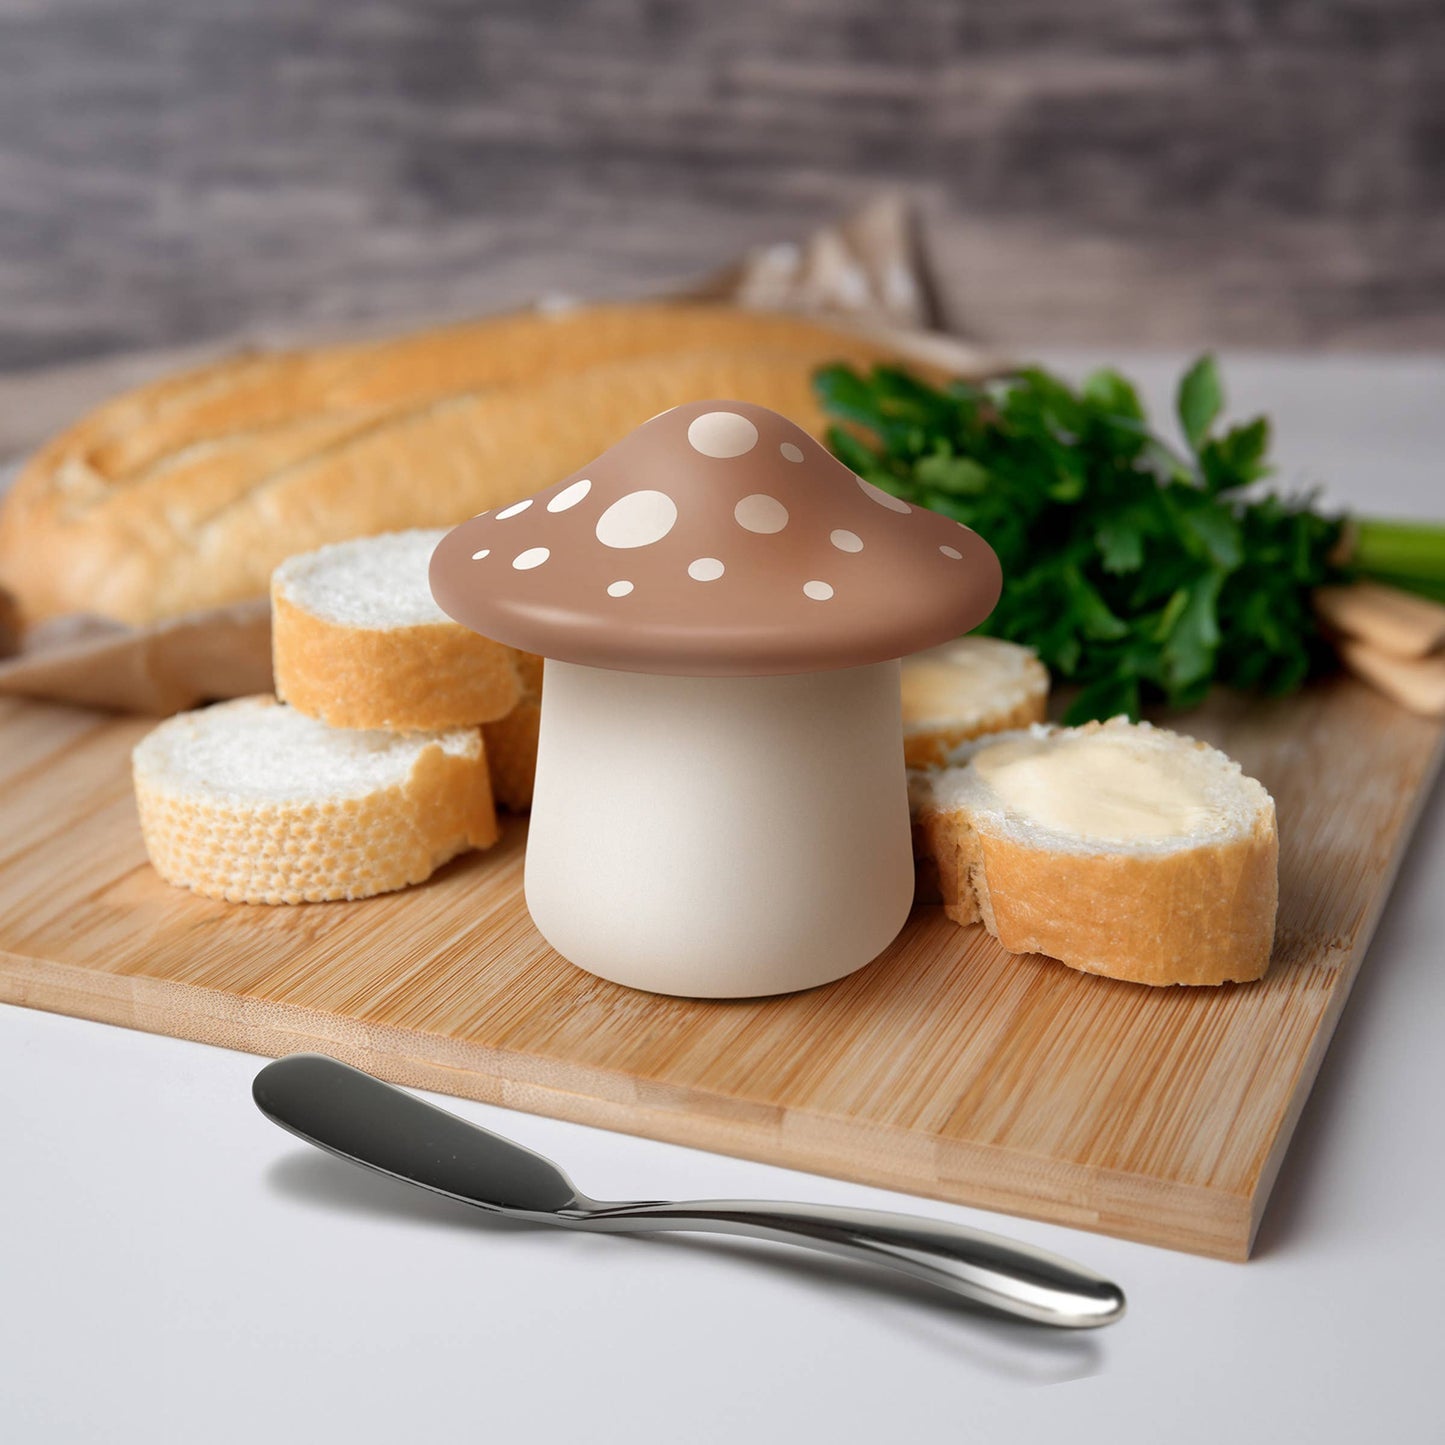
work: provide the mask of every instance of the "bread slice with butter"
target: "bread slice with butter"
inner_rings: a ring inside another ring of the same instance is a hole
[[[301,712],[335,727],[423,732],[503,719],[524,697],[524,684],[514,649],[485,638],[451,620],[433,600],[428,583],[429,557],[446,531],[417,529],[332,544],[286,560],[271,576],[273,663],[277,696]]]
[[[951,749],[966,741],[985,734],[1021,728],[1045,719],[1049,692],[1049,674],[1032,649],[999,639],[972,634],[903,659],[901,669],[905,761],[909,767],[940,766]]]
[[[943,768],[909,773],[917,845],[936,872],[946,912],[960,924],[980,922],[1012,953],[1040,952],[1086,972],[1152,985],[1211,984],[1259,979],[1269,967],[1277,903],[1278,841],[1274,803],[1263,786],[1217,749],[1167,730],[1117,719],[1070,729],[1042,725],[967,742],[950,753]]]
[[[250,697],[175,716],[149,733],[133,751],[133,778],[145,846],[155,868],[166,881],[212,898],[234,902],[276,904],[364,898],[422,881],[463,850],[488,847],[499,837],[482,740],[475,727],[421,735],[332,729],[266,697]]]

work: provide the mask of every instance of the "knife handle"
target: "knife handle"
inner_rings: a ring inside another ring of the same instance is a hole
[[[999,1236],[940,1221],[890,1212],[779,1202],[699,1201],[630,1203],[589,1209],[576,1221],[585,1228],[609,1232],[687,1231],[752,1236],[890,1267],[970,1301],[1027,1321],[1068,1328],[1093,1328],[1117,1321],[1125,1311],[1124,1292],[1108,1279],[1063,1258]]]

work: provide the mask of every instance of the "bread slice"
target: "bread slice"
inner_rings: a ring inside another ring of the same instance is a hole
[[[1049,691],[1049,674],[1032,649],[999,639],[969,635],[904,659],[901,668],[905,759],[909,767],[940,766],[948,752],[967,740],[986,734],[1024,727],[1045,718]]]
[[[133,775],[143,837],[152,863],[165,880],[207,896],[234,902],[277,904],[363,898],[418,883],[462,850],[491,846],[498,835],[482,741],[477,728],[422,735],[334,730],[268,697],[250,697],[170,718],[145,737],[133,751]]]
[[[517,651],[515,660],[523,689],[523,697],[505,718],[483,725],[483,732],[494,797],[499,806],[515,812],[527,811],[531,806],[535,779],[541,712],[543,659],[532,654]]]
[[[512,648],[480,636],[450,619],[433,600],[428,581],[430,555],[445,532],[441,529],[406,531],[333,544],[285,561],[271,579],[273,664],[277,697],[306,715],[342,728],[432,731],[504,718],[522,699],[523,687]]]
[[[1310,598],[1317,615],[1332,633],[1345,635],[1378,653],[1409,660],[1422,659],[1438,653],[1445,645],[1445,605],[1410,592],[1363,579],[1346,585],[1316,588]]]
[[[1351,672],[1399,705],[1419,715],[1430,717],[1445,717],[1445,652],[1410,658],[1390,654],[1360,639],[1341,637],[1335,642],[1340,659]]]
[[[1041,726],[975,740],[954,751],[944,769],[909,774],[917,837],[937,875],[946,912],[960,924],[980,922],[1010,951],[1044,953],[1083,971],[1146,984],[1215,984],[1261,978],[1269,965],[1276,913],[1278,845],[1274,805],[1266,790],[1217,749],[1172,732],[1118,719],[1071,729]]]

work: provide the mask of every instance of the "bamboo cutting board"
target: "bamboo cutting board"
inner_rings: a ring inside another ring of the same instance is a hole
[[[552,953],[531,927],[520,893],[525,825],[515,821],[495,851],[455,861],[423,887],[363,902],[275,908],[220,905],[165,886],[146,863],[130,789],[127,752],[148,724],[26,703],[0,703],[0,999],[266,1054],[320,1049],[395,1081],[625,1131],[1223,1257],[1246,1258],[1272,1182],[1440,758],[1442,730],[1343,680],[1275,704],[1223,697],[1182,723],[1240,759],[1276,796],[1281,824],[1281,908],[1275,960],[1263,984],[1160,991],[1081,975],[1045,959],[1008,957],[979,929],[958,929],[935,907],[920,907],[889,952],[855,976],[802,995],[765,1001],[695,1002],[636,993],[582,974]]]

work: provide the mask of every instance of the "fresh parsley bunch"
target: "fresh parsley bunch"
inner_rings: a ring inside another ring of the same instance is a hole
[[[1206,355],[1182,377],[1176,405],[1189,451],[1182,455],[1151,432],[1136,390],[1115,370],[1098,370],[1077,389],[1040,369],[1026,369],[981,386],[959,381],[939,390],[902,369],[879,367],[866,376],[842,364],[818,372],[815,385],[826,410],[843,424],[829,429],[829,445],[848,467],[894,495],[957,519],[983,535],[1000,557],[1006,582],[999,605],[981,631],[1032,646],[1055,675],[1080,687],[1066,721],[1138,715],[1147,702],[1187,708],[1200,702],[1215,681],[1273,694],[1291,691],[1333,659],[1310,605],[1311,590],[1349,575],[1339,561],[1345,522],[1317,511],[1308,497],[1288,499],[1248,491],[1268,473],[1269,425],[1263,417],[1217,432],[1224,397],[1215,363]]]

